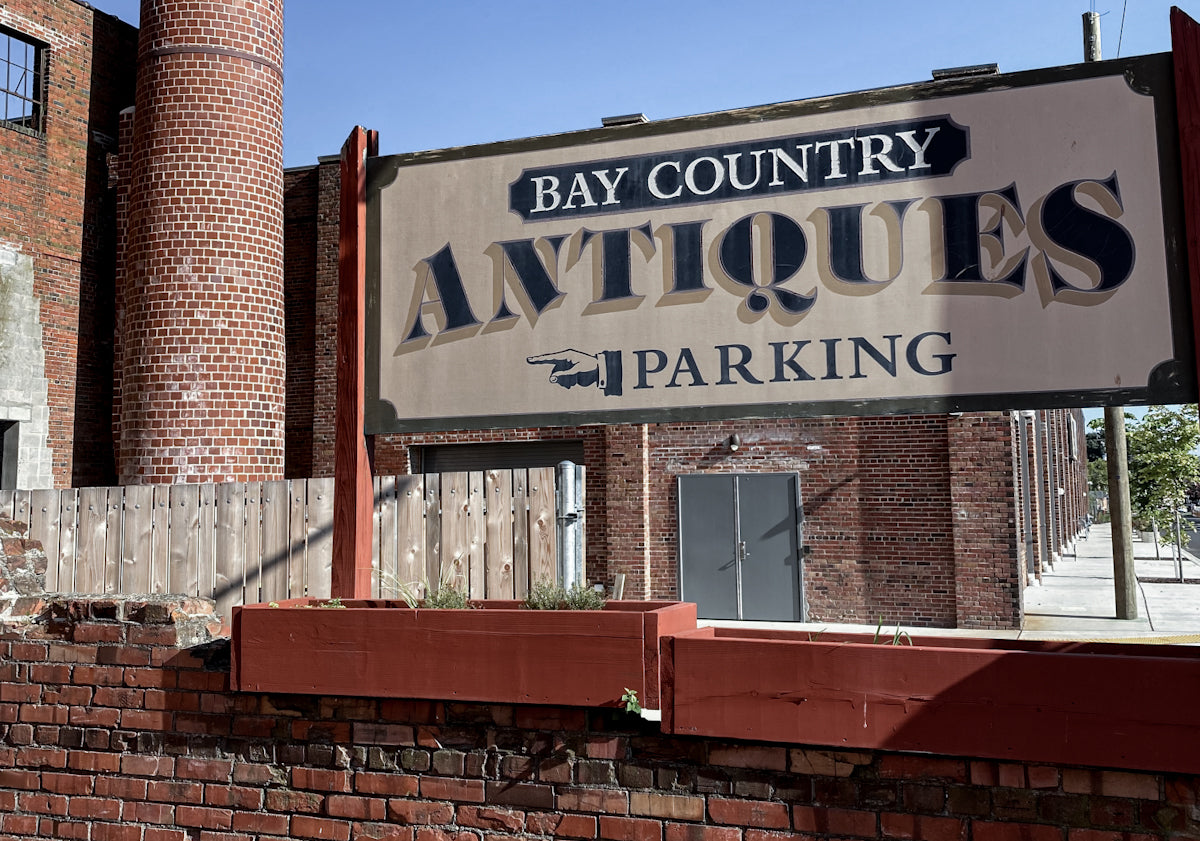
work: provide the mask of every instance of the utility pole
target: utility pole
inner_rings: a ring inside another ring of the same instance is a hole
[[[1137,599],[1137,585],[1131,541],[1132,534],[1125,425],[1123,407],[1107,406],[1105,410],[1105,428],[1112,536],[1116,613],[1117,619],[1134,619],[1138,618]]]
[[[1116,617],[1120,619],[1136,619],[1138,615],[1137,602],[1137,582],[1132,547],[1132,529],[1124,409],[1119,406],[1106,406],[1104,414],[1110,513],[1111,517]],[[1100,61],[1101,55],[1100,14],[1086,11],[1083,15],[1083,34],[1084,58],[1085,62]]]

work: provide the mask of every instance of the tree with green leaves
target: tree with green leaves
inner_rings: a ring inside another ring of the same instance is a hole
[[[1088,430],[1086,434],[1087,470],[1089,485],[1091,490],[1107,493],[1108,487],[1108,480],[1104,423],[1103,417],[1098,417],[1088,422]]]
[[[1194,406],[1171,407],[1154,406],[1139,420],[1127,415],[1128,464],[1131,502],[1135,517],[1144,523],[1157,525],[1161,532],[1169,533],[1173,530],[1175,511],[1187,501],[1189,490],[1200,478],[1200,458],[1195,451],[1200,441],[1200,430]]]

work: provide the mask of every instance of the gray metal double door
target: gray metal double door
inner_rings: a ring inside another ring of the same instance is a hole
[[[700,618],[793,621],[804,621],[802,561],[802,510],[798,475],[793,473],[771,473],[763,474],[703,474],[678,476],[680,591],[683,600],[697,603]]]

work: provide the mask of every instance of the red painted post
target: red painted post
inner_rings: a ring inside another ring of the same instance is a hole
[[[1200,369],[1200,25],[1178,7],[1172,7],[1170,14],[1181,175],[1181,189],[1184,206],[1187,265],[1192,304],[1193,333],[1198,372]]]
[[[331,578],[331,596],[342,598],[367,598],[371,596],[372,550],[371,542],[373,502],[372,473],[364,435],[365,317],[365,265],[366,159],[369,143],[368,133],[361,127],[355,127],[341,150],[341,180],[335,444],[335,473],[333,551]]]

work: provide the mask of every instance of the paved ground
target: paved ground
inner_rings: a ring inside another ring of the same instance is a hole
[[[1157,558],[1153,542],[1134,541],[1135,567],[1139,581],[1136,619],[1120,620],[1116,618],[1110,526],[1093,525],[1088,536],[1076,543],[1074,555],[1068,554],[1043,576],[1041,584],[1027,587],[1024,594],[1026,619],[1021,637],[1032,638],[1182,637],[1169,641],[1200,643],[1200,560],[1185,551],[1182,564],[1184,583],[1178,583],[1180,567],[1172,558],[1172,546],[1161,546]]]
[[[1024,588],[1025,623],[1023,629],[1010,631],[908,628],[909,635],[964,636],[1007,638],[1130,641],[1200,644],[1200,560],[1185,551],[1182,568],[1184,583],[1178,583],[1180,571],[1169,546],[1160,546],[1157,555],[1153,542],[1134,541],[1135,568],[1138,576],[1138,615],[1136,619],[1117,620],[1112,559],[1111,530],[1107,524],[1094,526],[1043,576],[1042,581]],[[826,623],[772,623],[701,620],[701,625],[772,627],[817,631],[826,630],[875,632],[877,627]],[[895,632],[894,625],[883,629],[890,634]]]

